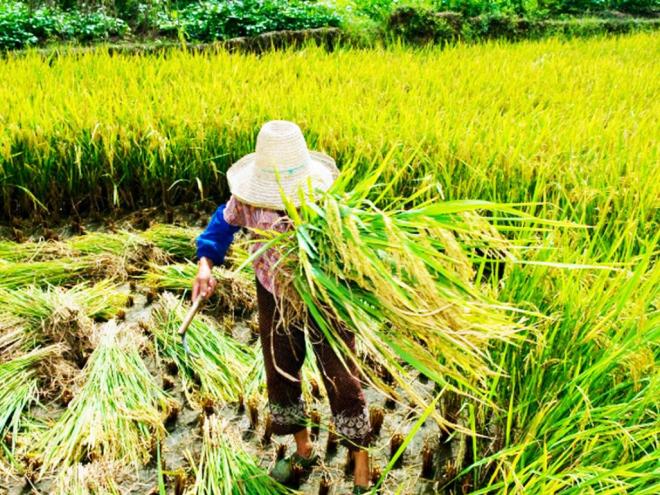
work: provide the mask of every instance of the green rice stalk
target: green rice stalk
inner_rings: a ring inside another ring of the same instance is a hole
[[[211,302],[215,301],[221,310],[233,312],[237,309],[245,311],[254,311],[256,298],[253,280],[249,279],[245,273],[232,271],[222,267],[213,267],[213,274],[218,284]],[[145,285],[160,290],[168,290],[187,291],[191,289],[191,285],[197,273],[197,266],[189,261],[188,263],[164,265],[150,264],[148,271],[144,276]]]
[[[185,492],[189,495],[264,495],[289,494],[296,493],[271,478],[268,474],[247,451],[240,437],[230,430],[228,424],[222,421],[215,415],[211,415],[205,421],[203,427],[203,444],[200,459],[193,464],[195,471],[195,484]]]
[[[192,358],[186,355],[177,331],[186,314],[187,305],[169,293],[164,293],[158,306],[154,311],[151,329],[158,347],[162,354],[173,361],[176,365],[184,384],[184,390],[188,399],[194,402],[197,398],[191,393],[192,385],[199,384],[198,393],[202,398],[210,398],[223,404],[238,401],[255,356],[250,348],[236,341],[223,329],[218,329],[216,324],[210,319],[201,315],[196,316],[186,333],[191,352],[196,355]]]
[[[504,212],[513,217],[525,217],[510,207],[477,201],[427,201],[414,209],[397,208],[397,198],[387,210],[376,208],[368,198],[378,186],[386,194],[389,183],[377,184],[385,167],[381,166],[350,192],[345,191],[347,173],[316,203],[304,202],[299,211],[288,204],[288,212],[295,225],[295,231],[273,236],[271,243],[279,248],[284,255],[283,287],[293,287],[331,345],[341,355],[352,355],[330,322],[341,321],[351,329],[369,354],[386,364],[401,387],[423,406],[398,363],[405,363],[449,390],[485,399],[490,378],[502,372],[490,358],[489,350],[495,342],[513,342],[521,328],[509,314],[513,309],[499,303],[483,288],[478,289],[473,285],[471,263],[465,246],[477,239],[484,245],[503,250],[508,245],[477,212],[485,209]],[[367,376],[378,382],[375,370],[365,369]]]
[[[39,372],[38,365],[61,350],[60,346],[55,345],[47,347],[35,349],[30,352],[0,364],[0,382],[2,386],[0,390],[0,439],[8,432],[11,433],[11,450],[14,450],[23,414],[31,404],[38,399],[38,392]]]
[[[97,333],[98,343],[82,372],[82,384],[64,413],[44,435],[38,445],[42,463],[40,474],[75,464],[83,460],[103,459],[120,461],[137,469],[150,459],[154,443],[162,439],[166,432],[163,423],[173,404],[173,400],[163,391],[150,373],[140,355],[140,349],[145,342],[133,327],[126,325],[119,326],[112,320],[99,328]]]

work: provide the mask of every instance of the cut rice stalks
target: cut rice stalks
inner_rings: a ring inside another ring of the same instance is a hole
[[[140,349],[146,342],[131,325],[118,326],[113,320],[98,328],[96,335],[98,343],[82,373],[83,383],[64,413],[44,435],[38,446],[42,461],[41,474],[83,461],[92,461],[100,459],[120,461],[138,468],[149,460],[155,443],[161,440],[165,433],[163,422],[175,402],[163,391],[148,370],[140,355]]]
[[[191,259],[195,254],[194,237],[199,234],[199,229],[157,224],[142,232],[136,232],[125,230],[114,232],[92,232],[82,235],[74,236],[62,241],[47,241],[43,242],[33,241],[19,243],[4,240],[0,240],[0,260],[7,262],[30,262],[51,260],[61,258],[76,258],[95,255],[104,255],[136,257],[136,253],[140,251],[151,252],[155,249],[160,250],[160,259],[165,254],[177,259]]]
[[[466,246],[479,245],[505,252],[507,244],[488,221],[476,214],[480,210],[500,211],[519,219],[526,216],[510,207],[478,201],[440,201],[432,196],[415,209],[408,210],[401,208],[402,201],[395,198],[383,209],[376,208],[379,198],[372,200],[381,168],[355,187],[351,193],[344,190],[346,178],[337,181],[330,192],[323,194],[317,203],[304,201],[298,210],[287,200],[287,210],[295,226],[294,231],[272,235],[269,245],[280,249],[283,254],[282,287],[293,284],[302,303],[300,309],[308,310],[339,355],[355,357],[343,341],[332,322],[341,321],[352,330],[363,348],[388,370],[413,401],[424,407],[427,403],[410,385],[407,374],[400,364],[405,363],[447,389],[487,401],[489,379],[501,372],[489,357],[489,348],[496,342],[514,342],[520,328],[505,307],[486,292],[487,288],[476,288],[472,281],[471,263]],[[369,379],[377,385],[383,384],[373,368],[358,362]],[[386,183],[382,186],[381,196],[389,191]]]
[[[0,311],[0,363],[4,363],[17,355],[21,350],[25,350],[26,344],[26,329],[24,324],[20,319]]]
[[[140,234],[127,231],[112,233],[96,232],[73,237],[65,241],[32,242],[18,243],[0,240],[0,288],[11,289],[33,284],[42,286],[48,284],[61,285],[79,281],[84,278],[96,278],[113,277],[126,280],[131,275],[141,273],[148,262],[157,262],[161,263],[175,259],[190,259],[195,255],[194,238],[199,230],[165,225],[158,225]]]
[[[123,275],[124,271],[118,263],[118,258],[106,255],[99,256],[88,256],[77,258],[62,258],[40,261],[33,261],[11,262],[0,260],[0,288],[9,289],[15,289],[30,285],[44,286],[49,284],[60,285],[79,282],[86,278],[102,278]]]
[[[241,393],[254,359],[253,351],[247,346],[243,345],[234,339],[223,329],[217,329],[217,324],[202,315],[198,315],[189,326],[187,339],[193,356],[186,355],[177,331],[186,314],[187,308],[185,304],[170,293],[164,293],[157,308],[153,311],[153,322],[151,328],[158,347],[162,354],[173,361],[176,365],[184,385],[184,391],[189,400],[196,402],[196,398],[191,394],[192,384],[198,384],[200,398],[209,398],[222,404],[236,401],[241,397]]]
[[[38,388],[39,376],[39,370],[38,365],[61,350],[60,346],[54,345],[44,348],[35,349],[30,352],[0,364],[0,405],[0,442],[8,432],[11,437],[11,449],[13,452],[21,423],[22,416],[31,403],[38,399],[39,392]]]
[[[259,466],[255,459],[247,452],[240,437],[230,430],[227,423],[222,421],[214,414],[205,419],[203,426],[203,445],[199,462],[190,462],[195,470],[195,484],[186,491],[186,495],[269,495],[297,493],[282,485],[269,476],[267,472]]]
[[[25,351],[45,342],[65,342],[78,362],[82,363],[93,349],[90,341],[93,320],[104,320],[115,316],[127,303],[128,293],[120,286],[110,281],[102,281],[93,285],[83,283],[66,290],[58,287],[50,287],[43,289],[32,286],[15,290],[0,289],[0,311],[8,315],[7,323],[0,323],[0,328],[10,325],[12,320],[21,325],[20,344]],[[4,353],[5,347],[19,345],[11,342],[11,333],[0,338],[0,353]]]
[[[255,284],[244,272],[236,272],[220,267],[213,267],[213,274],[218,284],[210,303],[216,302],[220,311],[233,311],[249,312],[254,310],[256,303]],[[190,290],[192,281],[197,275],[197,266],[192,263],[177,264],[163,265],[151,264],[144,278],[146,285],[155,289],[185,291]]]
[[[125,468],[115,461],[96,461],[88,464],[76,464],[64,470],[57,478],[57,485],[55,491],[55,495],[119,495],[127,492],[122,492],[119,487],[118,481],[124,474]]]
[[[175,259],[186,260],[193,259],[196,253],[195,238],[200,233],[200,229],[177,226],[169,224],[157,224],[152,226],[141,234],[143,238]]]

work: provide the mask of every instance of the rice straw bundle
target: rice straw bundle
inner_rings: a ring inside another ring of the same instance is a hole
[[[129,295],[118,284],[105,280],[92,285],[83,283],[68,289],[53,286],[43,289],[33,286],[12,290],[0,289],[0,310],[22,326],[21,346],[26,350],[46,341],[61,342],[67,343],[70,349],[82,359],[92,350],[90,339],[94,319],[107,319],[115,316],[126,304]],[[0,353],[4,348],[3,340],[11,336],[0,337]]]
[[[213,274],[218,284],[213,297],[221,309],[233,312],[237,309],[248,311],[254,310],[256,298],[253,281],[249,279],[244,272],[236,272],[220,267],[213,267]],[[191,289],[191,282],[197,274],[197,266],[193,263],[187,263],[164,265],[151,264],[144,278],[146,285],[158,289],[177,290],[182,291]]]
[[[29,285],[35,285],[44,286],[49,284],[60,285],[80,280],[85,277],[95,277],[101,275],[112,275],[121,271],[117,268],[117,261],[114,257],[104,256],[89,256],[77,258],[62,258],[40,261],[31,261],[11,262],[0,260],[0,288],[13,289]]]
[[[38,364],[60,350],[60,346],[55,345],[44,348],[35,349],[30,352],[0,364],[0,411],[0,439],[7,431],[11,431],[12,445],[12,451],[15,444],[23,413],[29,405],[38,398]]]
[[[146,245],[147,241],[138,235],[127,231],[114,232],[116,233],[98,232],[91,232],[83,235],[75,236],[62,241],[31,241],[19,243],[7,241],[0,241],[0,260],[18,262],[53,260],[59,258],[74,258],[92,255],[108,255],[121,256],[130,251],[135,251]]]
[[[195,228],[183,227],[167,224],[156,224],[145,231],[140,235],[145,239],[172,257],[179,259],[192,259],[195,255],[196,249],[194,240],[201,230]]]
[[[76,464],[62,471],[57,478],[56,495],[118,495],[124,493],[120,490],[117,482],[123,474],[124,467],[115,461],[97,461],[87,464]]]
[[[194,463],[196,474],[195,483],[185,494],[190,495],[266,495],[289,494],[295,493],[272,478],[258,465],[256,461],[246,450],[240,437],[229,430],[227,423],[220,421],[216,415],[210,415],[203,424],[203,445],[199,461]]]
[[[104,280],[95,284],[81,283],[67,289],[51,286],[43,289],[33,286],[12,290],[0,289],[0,310],[21,319],[31,326],[37,326],[57,312],[66,309],[79,312],[92,319],[110,319],[122,308],[126,305],[128,298],[128,293],[119,285],[108,280]]]
[[[26,339],[26,330],[23,322],[19,319],[0,311],[0,362],[5,363],[19,351],[24,348]]]
[[[294,285],[306,309],[318,324],[331,345],[342,355],[352,355],[330,323],[339,320],[354,332],[360,345],[389,371],[414,401],[422,405],[426,403],[409,384],[408,375],[400,363],[406,363],[447,389],[485,399],[488,379],[498,372],[487,351],[494,342],[512,342],[519,329],[502,305],[473,285],[471,263],[465,247],[478,245],[503,250],[508,245],[497,233],[495,226],[475,213],[482,209],[505,212],[508,216],[523,218],[523,214],[510,207],[478,201],[438,201],[429,190],[420,191],[419,206],[408,211],[401,206],[410,198],[386,200],[390,184],[376,185],[382,169],[370,174],[349,193],[345,189],[350,173],[344,173],[329,192],[322,195],[317,203],[304,202],[298,210],[287,201],[287,210],[295,226],[294,231],[273,235],[268,244],[283,251],[282,283]],[[374,383],[383,386],[375,369],[362,363],[364,372]]]
[[[85,460],[117,460],[136,468],[149,460],[153,446],[165,433],[163,422],[173,404],[171,398],[160,388],[142,360],[139,350],[144,343],[141,336],[131,326],[125,325],[118,326],[112,321],[98,328],[97,336],[98,343],[82,372],[83,383],[64,413],[44,435],[38,446],[42,459],[40,474]]]
[[[225,403],[236,401],[240,398],[243,387],[254,359],[252,350],[234,339],[223,330],[218,331],[215,324],[208,318],[198,315],[190,325],[187,337],[191,352],[196,356],[192,358],[186,355],[177,331],[186,313],[186,306],[178,299],[171,294],[165,292],[153,314],[152,330],[158,347],[166,357],[174,361],[178,369],[184,384],[184,391],[189,399],[194,399],[189,390],[192,384],[199,383],[199,394],[203,397],[210,398]]]

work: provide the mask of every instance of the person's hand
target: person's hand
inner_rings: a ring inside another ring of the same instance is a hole
[[[192,298],[194,302],[200,294],[204,299],[208,299],[213,293],[217,284],[217,282],[213,276],[212,273],[213,262],[209,259],[203,256],[198,263],[198,272],[196,277],[193,282]]]

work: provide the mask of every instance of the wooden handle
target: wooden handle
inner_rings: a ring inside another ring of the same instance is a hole
[[[186,315],[178,330],[178,334],[181,335],[185,333],[188,327],[192,321],[200,306],[203,300],[203,296],[199,295],[192,305],[190,309]]]

